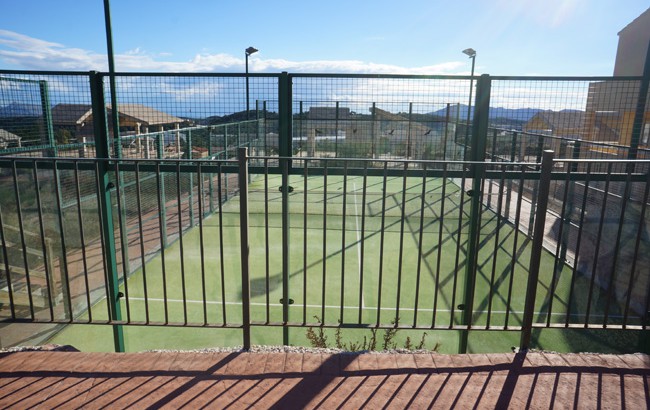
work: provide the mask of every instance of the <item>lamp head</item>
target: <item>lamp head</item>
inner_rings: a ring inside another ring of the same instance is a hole
[[[248,47],[245,51],[248,56],[255,53],[259,51],[259,50],[251,46],[252,47]]]
[[[475,50],[471,48],[468,48],[464,50],[461,52],[469,56],[469,58],[472,58],[476,56],[476,52]]]

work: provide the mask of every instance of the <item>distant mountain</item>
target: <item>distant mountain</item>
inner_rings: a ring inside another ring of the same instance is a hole
[[[13,117],[36,117],[42,115],[42,110],[41,105],[31,104],[23,104],[15,103],[0,107],[0,118]]]
[[[489,115],[490,119],[502,118],[510,120],[528,122],[534,115],[545,110],[531,108],[509,109],[500,107],[491,107]],[[456,118],[458,110],[460,119],[467,118],[468,110],[468,105],[461,105],[459,106],[450,106],[449,111],[450,118]],[[443,117],[447,115],[447,109],[446,108],[430,113],[432,115],[441,116]],[[474,112],[474,106],[472,106],[471,111],[472,115]]]

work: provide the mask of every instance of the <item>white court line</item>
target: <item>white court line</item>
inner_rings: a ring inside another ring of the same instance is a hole
[[[241,305],[243,302],[236,302],[206,301],[205,303],[209,305]],[[293,307],[321,308],[321,305],[311,304],[306,305],[298,304],[294,304]],[[191,300],[187,299],[185,303],[203,304],[202,300]],[[326,305],[323,307],[330,309],[340,309],[341,305]],[[147,298],[151,302],[164,302],[163,298]],[[251,302],[250,306],[266,306],[266,303],[258,302]],[[395,311],[396,307],[382,307],[380,311]],[[183,299],[167,299],[167,302],[182,303]],[[508,312],[500,310],[494,310],[490,313],[497,314],[504,314]],[[608,315],[609,318],[621,319],[625,316],[619,315]],[[269,307],[281,307],[284,305],[277,303],[269,303]],[[565,317],[565,313],[554,312],[550,315]],[[129,300],[144,301],[144,298],[136,297],[130,297]],[[590,317],[603,319],[604,315],[591,314]],[[418,312],[433,312],[433,309],[423,309],[417,309]],[[437,309],[437,312],[449,313],[452,310],[446,309]],[[416,309],[403,307],[399,311],[415,311]],[[508,313],[523,315],[524,311],[511,311]],[[344,309],[358,309],[358,306],[343,306]],[[366,306],[363,310],[377,310],[377,308]],[[474,314],[484,314],[489,313],[486,311],[475,311]],[[547,313],[535,312],[534,315],[547,315]],[[584,314],[569,314],[569,316],[584,316]],[[460,312],[457,308],[454,312]],[[107,299],[105,297],[101,299]]]
[[[357,191],[356,183],[353,181],[353,186],[355,210],[356,231],[357,241],[358,265],[358,272],[359,284],[361,287],[361,278],[362,274],[361,269],[361,257],[362,259],[361,250],[361,242],[359,222],[358,209],[358,204],[356,191]],[[361,294],[361,308],[364,309],[365,307],[363,291]]]

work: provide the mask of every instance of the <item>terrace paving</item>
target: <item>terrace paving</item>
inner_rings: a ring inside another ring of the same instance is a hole
[[[531,353],[444,355],[434,353],[368,354],[301,352],[156,352],[134,353],[85,353],[59,347],[49,351],[28,351],[0,353],[0,408],[204,408],[426,408],[625,408],[642,409],[650,407],[650,357],[643,354],[624,355]]]

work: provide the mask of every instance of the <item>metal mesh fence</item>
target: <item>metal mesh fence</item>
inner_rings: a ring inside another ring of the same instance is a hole
[[[390,218],[390,229],[377,230],[402,237],[404,214],[418,214],[424,202],[418,189],[434,182],[425,178],[414,188],[403,182],[426,171],[450,172],[445,190],[426,192],[428,202],[464,205],[475,186],[471,162],[442,162],[467,158],[477,141],[485,144],[485,160],[495,163],[481,185],[485,222],[498,224],[491,234],[531,236],[540,182],[535,177],[543,151],[551,148],[562,161],[555,162],[548,204],[548,217],[556,222],[547,234],[547,247],[579,283],[588,287],[577,299],[562,302],[595,306],[590,298],[605,297],[638,316],[628,324],[641,325],[647,277],[648,184],[638,176],[648,174],[648,162],[600,161],[650,157],[648,115],[638,115],[640,79],[584,78],[492,78],[490,92],[477,88],[475,104],[490,97],[489,111],[478,115],[466,105],[472,82],[469,77],[432,77],[328,75],[289,75],[292,87],[281,96],[278,75],[250,75],[250,111],[246,111],[245,77],[238,75],[121,74],[114,77],[118,114],[113,116],[110,77],[103,76],[110,155],[115,164],[109,173],[117,265],[122,278],[146,266],[147,262],[184,239],[182,234],[199,225],[237,195],[235,169],[221,169],[219,165],[234,158],[239,147],[247,147],[251,156],[251,193],[256,195],[251,210],[263,216],[284,213],[280,205],[284,185],[277,155],[290,146],[291,179],[305,200],[291,205],[318,229],[324,214],[342,225],[351,209],[367,199],[369,218]],[[0,75],[0,146],[2,156],[55,157],[56,161],[12,162],[0,168],[4,192],[0,200],[5,260],[22,269],[6,273],[33,278],[34,284],[27,283],[20,318],[47,316],[70,318],[85,314],[106,317],[107,312],[93,312],[93,302],[108,293],[102,277],[106,262],[98,220],[100,187],[96,157],[93,115],[88,74],[53,74],[4,73]],[[490,276],[495,246],[483,248],[481,269]],[[281,121],[292,124],[290,136],[280,128]],[[286,113],[280,103],[283,98],[293,101]],[[448,216],[440,229],[459,222]],[[372,184],[361,194],[365,174]],[[587,314],[578,320],[602,323]],[[390,207],[376,208],[388,196]],[[203,165],[212,167],[210,172],[196,172]],[[51,309],[33,310],[36,302]],[[228,326],[225,313],[216,321]],[[323,178],[333,185],[324,190]],[[119,136],[114,130],[114,119],[119,125]]]
[[[467,103],[470,86],[468,77],[414,77],[320,76],[293,76],[293,153],[299,156],[335,158],[418,159],[458,159],[458,149],[455,143],[457,122],[467,120],[467,105],[463,113],[458,105]]]

